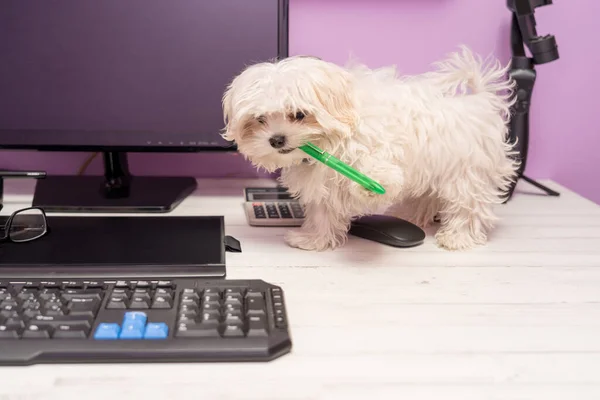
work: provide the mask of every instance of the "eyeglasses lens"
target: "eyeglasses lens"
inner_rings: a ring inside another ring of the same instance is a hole
[[[18,212],[14,217],[11,224],[9,234],[11,240],[15,242],[23,242],[36,239],[44,235],[47,230],[47,224],[43,213],[38,209],[29,209]]]

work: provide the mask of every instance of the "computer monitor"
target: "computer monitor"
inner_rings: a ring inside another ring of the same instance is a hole
[[[103,153],[105,176],[50,176],[37,182],[33,203],[51,212],[168,212],[197,188],[194,177],[160,177],[130,176],[127,161],[127,152],[167,152],[238,151],[219,136],[224,125],[221,102],[226,86],[247,64],[288,57],[288,0],[0,0],[0,149],[30,149],[42,151],[91,151]]]

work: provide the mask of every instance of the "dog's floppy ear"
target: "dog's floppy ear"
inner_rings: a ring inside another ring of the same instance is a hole
[[[225,91],[222,100],[222,105],[223,117],[225,126],[222,131],[221,136],[226,140],[231,141],[235,141],[235,135],[231,128],[232,128],[231,120],[232,112],[232,85],[229,85]]]
[[[352,79],[351,75],[344,70],[335,66],[324,63],[322,65],[323,70],[321,75],[312,80],[312,84],[316,103],[320,105],[320,109],[315,110],[315,116],[323,128],[326,129],[328,134],[341,135],[342,139],[350,137],[357,127],[358,123],[358,116],[355,107],[355,102],[353,97],[354,91]]]

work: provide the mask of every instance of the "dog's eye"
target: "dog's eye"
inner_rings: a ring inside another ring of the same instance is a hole
[[[298,111],[294,116],[294,120],[295,119],[299,121],[303,120],[305,118],[305,114],[302,112]]]
[[[265,124],[265,122],[266,122],[264,117],[261,116],[257,118],[257,121],[261,124]]]

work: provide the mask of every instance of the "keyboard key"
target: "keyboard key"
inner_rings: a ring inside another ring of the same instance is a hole
[[[221,308],[220,305],[221,304],[209,303],[204,303],[202,307],[202,312],[219,312]]]
[[[94,335],[94,339],[99,340],[115,340],[119,338],[121,328],[118,324],[114,323],[100,323],[97,328]]]
[[[264,300],[261,295],[261,297],[260,298],[256,297],[251,297],[247,299],[247,305],[246,309],[247,314],[262,315],[266,314],[266,305]]]
[[[45,289],[60,289],[62,286],[60,282],[56,281],[45,281],[44,283],[43,281],[41,286]]]
[[[243,303],[243,298],[241,294],[227,294],[225,297],[225,305],[230,305],[237,306],[241,307]]]
[[[252,315],[248,317],[248,330],[247,335],[250,337],[265,337],[268,335],[267,328],[267,320],[265,316]]]
[[[38,309],[27,309],[22,312],[22,315],[27,318],[33,318],[42,314],[40,310]]]
[[[53,288],[45,288],[40,291],[39,297],[41,300],[48,301],[52,300],[55,301],[59,301],[60,297],[60,290]]]
[[[111,297],[108,302],[106,306],[107,309],[126,309],[128,305],[128,304],[127,300],[121,297]]]
[[[8,313],[14,311],[16,311],[18,308],[17,302],[15,301],[13,302],[7,301],[6,300],[2,302],[3,306],[0,307],[0,312],[4,312]]]
[[[14,328],[6,325],[0,325],[0,340],[5,339],[18,339],[20,338],[19,329]]]
[[[181,298],[181,304],[194,305],[198,306],[199,304],[199,297],[196,295],[183,295]]]
[[[124,315],[123,321],[123,325],[130,323],[140,324],[141,326],[145,326],[148,318],[146,313],[144,312],[126,312]]]
[[[11,305],[18,306],[19,302],[20,301],[16,298],[11,296],[8,296],[2,300],[0,300],[0,308],[2,308],[8,305]]]
[[[93,298],[73,298],[69,303],[67,307],[69,311],[69,315],[84,315],[95,316],[100,306],[100,302]]]
[[[144,339],[166,339],[168,336],[168,328],[167,324],[163,323],[149,323],[146,327],[144,335]]]
[[[198,315],[200,311],[198,305],[182,304],[179,311],[182,313]],[[218,308],[218,304],[216,307]]]
[[[245,336],[241,325],[226,325],[224,330],[223,333],[223,337],[228,338],[244,337]]]
[[[67,313],[67,309],[59,304],[49,304],[51,305],[46,304],[44,314],[48,316],[57,316],[64,315]]]
[[[133,292],[133,295],[136,296],[140,296],[150,298],[150,289],[146,287],[136,287]]]
[[[27,327],[23,333],[22,337],[25,339],[50,339],[50,334],[51,328],[46,326],[41,326],[34,324],[32,324]]]
[[[36,288],[25,288],[16,296],[21,300],[23,300],[36,299],[39,294],[39,290]]]
[[[71,281],[64,285],[66,289],[83,289],[84,285],[85,284],[81,281]]]
[[[102,290],[106,288],[106,284],[104,282],[96,281],[92,281],[88,282],[86,287],[89,289],[100,289]]]
[[[39,309],[41,308],[41,304],[38,300],[32,299],[34,300],[27,300],[23,301],[22,306],[23,309]],[[14,304],[18,305],[18,304],[15,300]]]
[[[155,294],[155,295],[168,296],[172,296],[173,294],[173,290],[169,288],[164,288],[160,287],[156,289]],[[191,289],[184,289],[188,291],[184,293],[182,293],[182,295],[191,296],[196,296],[198,295],[195,290]]]
[[[168,309],[172,308],[172,299],[170,296],[166,296],[158,295],[160,296],[155,296],[151,307],[154,309]]]
[[[219,320],[221,316],[221,310],[219,309],[214,309],[210,310],[203,310],[202,313],[202,319],[205,320],[210,319]]]
[[[53,339],[86,339],[88,334],[88,329],[83,325],[58,325],[55,329],[52,336]]]
[[[158,281],[157,283],[157,287],[160,288],[174,288],[174,284],[170,281]]]
[[[248,298],[263,298],[263,294],[261,291],[254,289],[251,288],[247,290],[246,293],[245,297]]]
[[[75,298],[91,298],[95,299],[99,301],[102,299],[102,291],[99,289],[90,289],[86,290],[80,289],[67,289],[62,292],[62,296],[65,300],[69,301]]]
[[[26,324],[25,323],[24,319],[17,315],[14,317],[5,319],[3,322],[1,318],[0,319],[1,325],[3,325],[7,327],[7,329],[14,329],[18,330],[24,328]]]
[[[122,329],[120,335],[120,339],[142,339],[145,328],[147,321],[147,315],[143,312],[126,312],[123,320]]]
[[[193,325],[184,324],[180,324],[177,329],[176,335],[175,336],[179,338],[201,338],[220,337],[219,331],[216,326],[210,325],[197,324]]]
[[[126,322],[123,326],[118,339],[142,339],[144,332],[144,325],[134,322]]]
[[[128,298],[130,294],[130,290],[126,288],[114,288],[111,294],[112,297],[117,297]]]
[[[224,307],[223,312],[226,313],[234,313],[239,312],[241,315],[242,310],[242,306],[240,305],[229,304],[225,304]]]
[[[220,313],[216,312],[204,312],[200,318],[200,323],[205,326],[209,326],[218,327],[220,319]]]
[[[39,315],[31,319],[31,323],[41,326],[58,327],[56,326],[65,325],[76,326],[85,329],[90,329],[93,322],[93,318],[88,316],[47,316]]]
[[[8,298],[12,298],[12,295],[11,291],[7,288],[0,288],[0,302]]]
[[[196,316],[183,314],[179,314],[177,322],[180,323],[184,323],[190,325],[192,325],[196,323]]]
[[[211,288],[206,288],[202,290],[204,295],[209,294],[218,294],[220,297],[221,291],[218,287],[209,287]]]
[[[243,317],[241,311],[237,312],[226,312],[225,315],[224,322],[228,324],[243,324]]]
[[[151,303],[150,299],[143,296],[133,296],[131,300],[129,307],[131,309],[146,309],[150,308],[150,303]]]
[[[203,297],[202,296],[202,301],[205,303],[220,303],[221,297],[219,293],[205,293]]]

